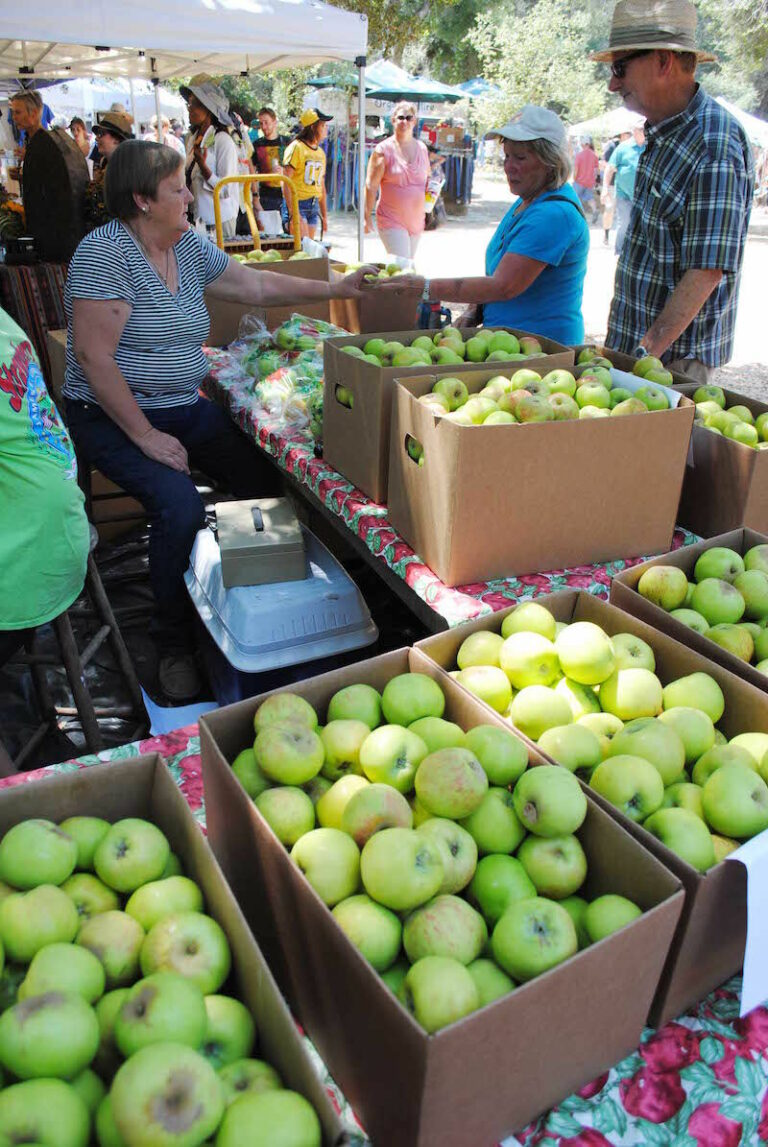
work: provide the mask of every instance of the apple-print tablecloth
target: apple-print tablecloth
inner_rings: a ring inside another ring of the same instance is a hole
[[[210,372],[205,384],[209,395],[225,405],[234,421],[289,474],[308,489],[334,514],[429,607],[451,627],[506,607],[514,601],[570,588],[585,590],[608,599],[611,579],[626,568],[646,560],[640,556],[599,564],[500,579],[453,588],[446,586],[394,530],[387,517],[387,507],[373,502],[348,480],[315,455],[313,438],[308,430],[288,430],[283,424],[265,419],[258,411],[259,403],[228,352],[206,348]],[[692,534],[680,527],[675,533],[673,548],[699,540]]]
[[[657,1031],[646,1030],[640,1047],[615,1067],[542,1116],[517,1136],[505,1139],[502,1147],[753,1147],[768,1140],[768,1006],[756,1008],[743,1019],[738,1018],[739,977],[735,977],[678,1020]],[[175,732],[0,781],[0,787],[29,783],[48,773],[67,773],[103,761],[114,761],[150,752],[160,752],[202,828],[205,824],[198,729],[194,724]],[[311,1044],[307,1041],[318,1071],[356,1146],[361,1147],[368,1143],[348,1103]]]

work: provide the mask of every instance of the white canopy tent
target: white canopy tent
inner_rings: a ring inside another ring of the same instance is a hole
[[[601,138],[607,138],[631,131],[633,127],[644,125],[644,117],[623,107],[617,107],[589,120],[568,127],[569,134],[577,136],[593,136]]]
[[[40,94],[56,116],[69,120],[77,114],[94,123],[98,113],[108,111],[113,103],[122,103],[133,114],[137,131],[140,124],[147,124],[156,112],[155,92],[158,98],[162,115],[186,121],[186,103],[180,95],[160,85],[155,88],[149,81],[117,79],[108,80],[94,77],[82,77],[55,83],[40,89]]]
[[[716,97],[718,103],[737,119],[744,129],[750,141],[762,148],[768,148],[768,122],[743,110],[723,97]]]
[[[30,80],[36,78],[119,77],[150,80],[156,85],[164,79],[204,72],[214,75],[240,73],[353,59],[359,70],[359,98],[364,101],[368,19],[361,14],[343,11],[317,0],[133,0],[129,5],[107,0],[79,0],[74,9],[62,8],[59,0],[35,0],[30,6],[5,4],[0,12],[0,79]],[[362,258],[363,212],[359,212],[358,241]],[[360,204],[364,201],[364,164],[360,164]],[[364,108],[360,108],[360,122],[364,123]],[[155,107],[160,115],[159,96]]]

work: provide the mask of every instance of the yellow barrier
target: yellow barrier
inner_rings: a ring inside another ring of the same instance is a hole
[[[291,186],[291,182],[287,176],[275,173],[265,174],[252,174],[227,176],[220,179],[213,189],[214,211],[217,246],[224,250],[224,241],[221,217],[220,196],[221,188],[229,184],[242,184],[248,193],[244,197],[244,207],[251,232],[255,249],[261,249],[260,235],[251,204],[250,188],[252,184],[261,182],[274,184],[281,183]],[[292,226],[294,245],[294,250],[298,251],[301,247],[300,220],[297,197],[292,195]]]

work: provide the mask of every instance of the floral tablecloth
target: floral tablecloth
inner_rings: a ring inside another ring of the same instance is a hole
[[[250,390],[244,385],[239,371],[231,370],[232,360],[226,351],[207,350],[210,373],[205,383],[208,393],[226,406],[235,422],[297,481],[306,487],[333,513],[428,606],[451,627],[507,607],[514,601],[570,588],[586,590],[607,599],[612,578],[628,567],[646,560],[640,556],[599,564],[500,579],[452,588],[443,583],[392,527],[387,517],[387,507],[373,502],[348,480],[315,455],[314,442],[308,431],[290,431],[278,423],[266,420],[256,413],[257,402]],[[675,533],[673,548],[699,540],[694,535],[679,528]]]
[[[646,1030],[638,1050],[544,1115],[519,1134],[504,1140],[503,1147],[684,1147],[751,1147],[768,1142],[768,1007],[757,1008],[742,1019],[738,1018],[740,981],[737,976],[704,999],[698,1007],[658,1031]],[[0,787],[33,782],[45,773],[64,773],[104,761],[114,761],[155,751],[162,755],[202,828],[205,824],[198,729],[193,725],[165,735],[2,780]],[[361,1147],[368,1142],[350,1107],[311,1044],[306,1042],[332,1101],[348,1126],[350,1137]]]

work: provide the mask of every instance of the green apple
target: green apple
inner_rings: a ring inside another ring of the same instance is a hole
[[[86,1069],[71,1081],[70,1086],[80,1097],[86,1105],[91,1116],[95,1116],[97,1110],[106,1095],[106,1089],[105,1085],[98,1075],[92,1069]]]
[[[595,769],[590,778],[590,787],[635,822],[641,823],[661,807],[664,799],[664,785],[658,770],[648,761],[643,758],[622,755],[608,758]]]
[[[730,739],[729,745],[745,749],[751,754],[758,767],[768,752],[768,734],[757,732],[753,733],[742,733]]]
[[[365,354],[380,357],[383,353],[387,342],[383,339],[377,337],[367,341],[364,345],[363,350]]]
[[[516,336],[509,332],[500,330],[493,333],[492,337],[488,341],[490,353],[502,351],[508,354],[516,354],[520,353],[520,343]]]
[[[17,1003],[0,1015],[0,1064],[20,1080],[45,1077],[71,1079],[87,1068],[95,1056],[99,1043],[99,1025],[94,1010],[79,994],[57,991],[51,991]]]
[[[495,726],[482,724],[476,726],[468,731],[465,738],[465,747],[472,752],[479,761],[492,785],[506,786],[515,783],[528,766],[528,751],[522,741],[511,733]]]
[[[445,706],[445,697],[436,680],[426,674],[418,673],[405,673],[392,678],[386,686],[382,694],[382,709],[385,720],[390,724],[407,726],[424,716],[442,717]]]
[[[344,810],[352,797],[362,790],[368,789],[370,785],[366,778],[353,774],[339,778],[331,787],[317,802],[316,810],[318,823],[321,827],[328,828],[341,829]],[[315,827],[313,823],[303,831],[309,831]],[[305,834],[302,831],[296,839]]]
[[[303,835],[291,849],[291,858],[323,901],[330,907],[357,892],[360,880],[360,851],[352,838],[340,829],[321,827]]]
[[[555,640],[556,622],[550,611],[536,602],[527,601],[521,603],[505,616],[502,622],[501,631],[502,637],[506,639],[515,633],[537,633],[552,642]]]
[[[81,921],[99,913],[119,908],[120,901],[118,895],[95,876],[88,872],[76,872],[59,887],[72,899]]]
[[[481,1008],[506,995],[514,989],[515,983],[493,960],[486,958],[478,958],[466,967],[475,983],[479,999],[479,1007]]]
[[[610,638],[603,631],[600,627],[590,622],[577,622],[569,625],[556,639],[555,647],[560,666],[565,676],[581,684],[588,685],[596,685],[602,683],[615,671],[615,657]]]
[[[540,423],[554,420],[555,414],[554,410],[546,398],[540,395],[532,394],[519,400],[515,408],[515,414],[518,421],[522,423]]]
[[[423,740],[427,747],[428,754],[443,748],[464,747],[465,741],[465,734],[459,725],[441,718],[433,717],[418,718],[408,729]]]
[[[468,890],[469,899],[479,910],[489,925],[494,925],[501,917],[510,905],[520,900],[536,897],[536,889],[520,860],[507,855],[491,854],[479,860]]]
[[[760,437],[755,427],[745,420],[739,418],[731,421],[725,428],[723,433],[726,437],[751,447],[757,447],[760,440]],[[729,413],[733,413],[740,408],[734,407]]]
[[[725,406],[726,400],[724,392],[720,387],[713,385],[698,387],[693,396],[693,401],[697,404],[707,401],[715,402],[722,410]]]
[[[644,378],[648,377],[649,372],[660,371],[664,370],[663,364],[660,359],[654,356],[647,355],[637,360],[633,363],[632,373],[640,377]]]
[[[463,641],[457,653],[457,664],[459,669],[463,670],[473,666],[490,666],[499,667],[500,663],[499,659],[501,649],[504,643],[504,636],[487,630],[478,630]]]
[[[277,1071],[265,1061],[256,1059],[242,1059],[223,1066],[218,1073],[219,1079],[223,1089],[225,1102],[228,1107],[236,1100],[246,1095],[257,1094],[267,1091],[282,1089],[282,1082]]]
[[[128,1058],[145,1046],[173,1041],[198,1050],[206,1031],[207,1021],[204,995],[199,987],[190,980],[174,972],[162,971],[140,980],[129,989],[115,1018],[113,1036],[115,1044],[124,1057]]]
[[[611,415],[622,416],[641,414],[647,413],[647,408],[643,402],[634,395],[615,404],[612,403]]]
[[[555,682],[559,673],[558,655],[555,644],[550,640],[537,632],[516,632],[506,638],[499,654],[500,667],[504,671],[513,687],[519,689],[534,685],[549,685]]]
[[[101,961],[105,971],[107,988],[121,987],[134,981],[138,972],[140,951],[145,938],[144,930],[133,917],[122,911],[109,911],[93,917],[84,922],[77,936],[77,943],[88,949]]]
[[[768,828],[768,785],[756,771],[739,764],[728,764],[715,771],[704,784],[702,797],[705,819],[714,832],[731,838],[748,839]]]
[[[94,1008],[99,1026],[100,1035],[99,1046],[92,1065],[99,1073],[101,1077],[107,1080],[111,1079],[118,1067],[121,1058],[114,1040],[114,1029],[117,1017],[124,1001],[129,992],[129,988],[119,988],[105,994],[97,1003]]]
[[[427,747],[423,740],[414,733],[398,724],[386,724],[372,730],[362,745],[360,751],[360,763],[366,778],[375,783],[386,783],[404,794],[413,788],[416,771],[427,754]]]
[[[681,738],[673,728],[652,718],[642,718],[627,723],[622,731],[615,735],[608,750],[608,756],[626,755],[644,758],[657,769],[665,786],[671,784],[685,767],[685,747]]]
[[[155,1144],[159,1147],[173,1143],[189,1147],[202,1143],[212,1135],[221,1122],[224,1111],[223,1091],[215,1070],[201,1054],[179,1043],[167,1042],[144,1047],[124,1063],[115,1076],[110,1095],[114,1121],[120,1134],[127,1144],[144,1145]]]
[[[691,607],[705,618],[710,626],[725,622],[735,623],[741,619],[745,610],[745,602],[743,596],[730,582],[715,578],[706,578],[698,583],[691,598]]]
[[[412,828],[413,816],[410,806],[402,794],[388,784],[371,784],[366,782],[350,794],[341,808],[340,822],[325,826],[339,828],[352,837],[357,845],[361,849],[372,835],[382,829],[392,827]]]
[[[105,972],[98,958],[85,948],[71,943],[53,943],[39,950],[33,958],[18,991],[18,1000],[23,1000],[53,991],[72,993],[80,996],[92,1005],[103,995],[105,988]]]
[[[203,908],[203,899],[201,890],[193,881],[183,876],[174,876],[143,885],[132,894],[125,906],[126,913],[134,918],[141,925],[145,932],[150,930],[160,919],[172,913],[184,911],[200,912]]]
[[[449,819],[433,817],[418,825],[418,832],[437,845],[443,863],[443,877],[438,890],[438,894],[454,894],[464,889],[473,877],[477,866],[478,850],[476,841],[466,828]]]
[[[319,773],[325,760],[325,751],[323,742],[318,734],[305,726],[270,724],[258,731],[254,745],[256,761],[263,773],[272,781],[286,785],[298,786],[307,782]]]
[[[176,972],[192,981],[205,995],[217,992],[228,977],[231,964],[231,955],[227,938],[220,925],[213,918],[198,912],[179,912],[162,918],[148,933],[141,948],[140,965],[144,977],[160,971]]]
[[[251,747],[241,751],[232,763],[232,770],[251,799],[255,800],[258,795],[270,787],[272,782],[261,770],[257,763],[253,748]]]
[[[90,1140],[90,1118],[86,1103],[71,1085],[58,1079],[37,1079],[11,1085],[0,1093],[0,1140],[5,1144],[28,1144],[32,1147],[87,1147]]]
[[[561,836],[546,838],[528,836],[519,847],[517,856],[540,896],[558,900],[575,894],[581,887],[587,875],[587,860],[577,836],[566,834]]]
[[[741,846],[741,842],[712,833],[712,839],[714,848],[716,864],[718,863],[731,853]]]
[[[713,723],[707,714],[698,709],[683,707],[666,709],[657,719],[666,726],[673,728],[683,742],[686,766],[691,766],[715,744],[715,732]]]
[[[548,384],[549,392],[553,394],[561,393],[567,396],[573,396],[576,391],[576,382],[575,378],[571,372],[563,369],[559,369],[548,372],[541,380]]]
[[[61,822],[59,828],[73,839],[77,845],[77,854],[76,869],[83,871],[91,871],[93,867],[93,860],[96,848],[108,831],[110,826],[109,822],[101,818],[88,816],[73,816]]]
[[[464,965],[458,961],[444,956],[427,956],[412,965],[404,981],[405,1004],[418,1023],[430,1034],[459,1020],[479,1007],[479,996],[474,980]]]
[[[603,710],[611,713],[625,722],[639,718],[655,716],[661,711],[663,695],[661,683],[656,675],[648,670],[639,668],[619,669],[601,684],[599,698]]]
[[[388,828],[374,834],[364,846],[360,859],[360,874],[365,891],[373,899],[394,911],[409,911],[424,903],[438,893],[444,874],[441,848],[436,841],[420,831],[402,828]]]
[[[715,744],[697,760],[693,768],[692,777],[694,783],[703,787],[710,776],[719,769],[727,765],[735,764],[758,771],[758,765],[750,751],[741,745],[726,744],[722,745]]]
[[[580,770],[590,771],[602,761],[602,746],[596,734],[584,726],[574,723],[569,725],[548,729],[539,737],[538,746],[541,751],[562,766],[573,772]]]
[[[249,1057],[254,1045],[256,1036],[256,1028],[250,1012],[242,1002],[229,996],[216,994],[205,996],[204,1007],[207,1019],[202,1045],[199,1050],[218,1072],[223,1067]]]
[[[514,809],[512,793],[505,787],[490,787],[479,805],[469,816],[462,820],[462,825],[474,839],[480,855],[511,853],[517,848],[525,835],[525,830],[521,824]]]
[[[59,885],[71,875],[75,868],[78,854],[78,847],[76,841],[52,821],[41,819],[28,819],[11,827],[0,840],[0,879],[18,890],[29,890],[41,885]]]
[[[630,633],[620,633],[613,636],[611,641],[614,653],[616,669],[635,668],[643,668],[655,673],[655,655],[650,645],[640,638]]]
[[[315,710],[302,696],[288,692],[281,692],[269,696],[259,707],[254,716],[254,728],[256,735],[263,729],[271,725],[301,726],[314,731],[319,723]]]
[[[558,902],[569,914],[576,929],[578,944],[580,950],[589,946],[592,941],[584,925],[584,917],[588,904],[587,900],[579,896],[574,895],[562,899]]]
[[[592,942],[596,943],[621,929],[642,915],[642,910],[634,903],[625,897],[615,894],[605,894],[590,902],[584,913],[584,926]]]
[[[514,698],[508,710],[508,716],[514,726],[533,740],[537,740],[547,729],[569,724],[572,720],[572,712],[567,700],[550,688],[538,685],[532,685],[520,690]]]
[[[745,602],[745,614],[747,618],[759,619],[768,615],[768,575],[759,569],[751,569],[739,574],[733,579],[733,585],[741,594]]]
[[[663,690],[663,706],[665,710],[678,707],[682,707],[699,709],[708,715],[715,726],[720,721],[725,709],[725,700],[719,685],[710,675],[702,672],[696,672],[666,684]]]
[[[504,671],[500,668],[493,666],[475,665],[459,671],[455,679],[474,695],[487,704],[497,712],[503,714],[507,709],[512,698],[512,691],[509,679]]]
[[[710,627],[707,631],[706,636],[717,645],[747,663],[751,661],[755,651],[755,645],[754,640],[750,632],[740,625],[728,623],[720,623]]]
[[[583,716],[589,714],[601,714],[599,701],[593,688],[572,680],[567,677],[562,677],[555,686],[555,692],[566,699],[570,707],[573,720],[577,721]]]
[[[586,727],[596,734],[600,743],[604,758],[611,740],[624,726],[623,722],[612,714],[601,712],[597,713],[591,712],[585,714],[577,719],[577,723]]]
[[[320,1147],[323,1137],[320,1122],[312,1106],[302,1095],[290,1090],[268,1090],[257,1094],[248,1094],[234,1102],[228,1107],[216,1137],[216,1147],[241,1147],[246,1144],[250,1147]]]
[[[396,914],[364,894],[358,894],[341,901],[333,908],[332,913],[342,930],[378,972],[384,972],[394,963],[400,951],[402,938],[402,926]]]
[[[461,897],[443,894],[436,897],[413,911],[407,918],[403,927],[403,947],[412,964],[428,956],[447,956],[465,965],[469,964],[481,954],[488,940],[487,926],[482,916]]]
[[[482,424],[489,415],[497,410],[497,405],[492,399],[476,394],[472,394],[463,408],[464,413],[468,415],[474,425]]]
[[[578,942],[575,928],[569,913],[556,902],[540,897],[514,902],[497,922],[492,935],[491,944],[494,959],[514,980],[527,981],[563,962],[578,951]]]
[[[364,353],[360,347],[352,345],[341,347],[341,352],[357,358],[362,358]]]
[[[450,366],[454,367],[463,365],[463,357],[455,348],[456,344],[449,345],[445,344],[435,348],[432,357],[434,362],[440,366]]]
[[[685,603],[688,587],[688,580],[683,570],[675,566],[667,565],[656,565],[648,568],[641,576],[637,585],[638,592],[645,598],[654,604],[667,611],[679,608]]]
[[[555,421],[575,420],[579,418],[579,407],[575,400],[569,396],[561,393],[556,393],[549,396],[547,400],[553,412]]]
[[[768,657],[768,629],[760,627],[760,633],[754,638],[755,652],[755,662],[761,661]]]
[[[29,963],[38,951],[49,944],[59,942],[68,943],[74,939],[79,926],[79,917],[73,901],[64,891],[52,885],[42,885],[27,892],[12,893],[0,902],[0,940],[7,958],[18,963]]]
[[[576,360],[578,366],[592,362],[595,358],[599,357],[597,348],[592,346],[585,346],[579,353]]]
[[[127,818],[112,824],[96,849],[94,856],[94,866],[96,874],[107,886],[120,893],[131,893],[141,885],[161,877],[170,854],[170,848],[167,838],[154,824],[139,818]]]
[[[559,837],[576,832],[583,822],[587,811],[587,801],[579,782],[569,771],[554,765],[543,765],[528,770],[516,783],[513,794],[515,811],[523,826],[535,835],[545,837]]]
[[[315,808],[309,795],[300,788],[286,785],[266,790],[255,799],[255,805],[281,843],[289,848],[303,835],[315,828]],[[329,800],[330,792],[318,801],[318,820],[320,816],[320,807],[324,801]]]
[[[580,409],[579,416],[579,420],[585,420],[599,418],[607,418],[613,412],[593,406],[586,406]],[[619,408],[627,404],[621,404],[615,409],[619,414],[630,413]]]
[[[575,393],[575,400],[580,408],[588,407],[590,406],[608,410],[611,406],[609,389],[596,379],[587,381],[581,383]]]
[[[489,787],[487,776],[480,763],[470,750],[462,748],[452,748],[437,751],[424,757],[417,769],[414,782],[416,794],[422,805],[435,816],[458,819],[468,816],[480,805]]]
[[[612,387],[610,391],[611,412],[616,407],[630,400],[634,397],[631,391],[624,387]]]
[[[700,872],[706,872],[715,862],[714,848],[709,830],[704,822],[694,813],[687,809],[679,808],[662,808],[657,811],[644,822],[644,827],[667,847]]]
[[[325,752],[325,759],[322,768],[322,774],[334,782],[348,773],[361,774],[361,769],[359,760],[360,746],[372,730],[366,722],[353,719],[337,719],[329,721],[319,733]]]
[[[745,570],[758,570],[764,573],[768,574],[768,544],[759,544],[750,548],[745,554],[743,559]],[[768,425],[768,416],[764,414],[759,416],[758,421],[763,420],[761,425]]]
[[[349,720],[362,721],[371,729],[376,728],[381,722],[381,696],[377,690],[366,684],[355,684],[344,688],[335,693],[331,698],[328,705],[327,718],[328,723],[337,720]]]
[[[427,365],[430,360],[426,359],[424,353],[417,348],[409,347],[398,352],[392,356],[391,365],[394,367],[410,367],[423,365]]]
[[[582,372],[577,381],[577,388],[589,385],[600,384],[608,390],[612,390],[613,380],[611,369],[593,362],[586,370]]]
[[[433,393],[441,396],[447,400],[448,410],[452,412],[457,410],[467,402],[469,395],[467,387],[463,381],[454,377],[446,377],[438,380],[433,387]]]
[[[703,806],[701,797],[702,789],[698,784],[686,782],[680,782],[668,786],[665,790],[662,808],[685,808],[694,813],[704,820]]]
[[[671,611],[670,615],[695,632],[703,635],[707,633],[709,629],[709,624],[705,618],[695,610],[688,608],[681,608]]]
[[[651,385],[640,387],[636,392],[636,397],[642,401],[649,411],[656,411],[669,409],[670,403],[665,391],[658,386]]]

